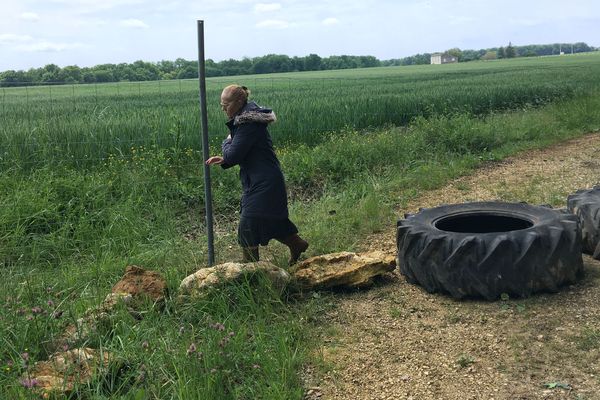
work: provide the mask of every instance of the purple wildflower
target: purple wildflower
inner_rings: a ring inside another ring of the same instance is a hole
[[[38,383],[37,379],[30,379],[27,378],[20,380],[21,385],[26,388],[29,389],[31,389],[37,385]]]
[[[42,313],[43,310],[39,307],[36,306],[31,309],[31,312],[34,314],[38,314]]]
[[[139,368],[139,372],[138,376],[136,380],[139,382],[143,382],[146,378],[147,375],[146,368],[145,364],[141,364]]]
[[[54,303],[51,299],[47,301],[47,305],[50,307],[53,307],[54,305]]]
[[[225,330],[225,326],[223,324],[219,323],[216,323],[210,326],[213,326],[211,327],[219,331],[223,331]]]
[[[195,344],[193,343],[191,343],[186,352],[188,356],[193,353],[196,352],[197,349]]]
[[[219,342],[219,346],[222,347],[226,346],[230,341],[231,335],[230,335],[222,338]]]
[[[29,360],[29,354],[28,352],[23,352],[21,355],[21,359],[22,357],[23,361],[28,362]]]
[[[149,344],[148,341],[144,341],[143,343],[142,341],[141,347],[146,350],[149,348]]]
[[[63,311],[62,310],[58,310],[52,313],[52,317],[55,319],[60,319],[62,317],[63,313]]]

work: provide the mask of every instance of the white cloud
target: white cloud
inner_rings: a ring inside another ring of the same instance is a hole
[[[35,22],[40,20],[40,18],[38,14],[31,12],[24,12],[20,14],[20,18],[23,20],[28,21]]]
[[[7,33],[9,34],[0,34],[0,45],[13,45],[31,41],[34,39],[30,36],[26,35],[21,35],[13,34]]]
[[[270,19],[268,20],[264,20],[257,23],[256,26],[258,28],[265,28],[280,29],[284,29],[289,27],[289,23],[287,21]]]
[[[24,52],[59,52],[83,47],[83,45],[79,43],[61,43],[51,42],[44,40],[40,40],[42,41],[32,43],[24,44],[19,45],[14,47],[16,50]]]
[[[123,27],[132,28],[140,28],[144,29],[149,27],[146,23],[138,19],[132,19],[134,18],[130,19],[121,20],[119,24]]]
[[[24,52],[59,52],[84,47],[81,43],[69,43],[51,42],[43,39],[39,40],[28,35],[6,34],[0,34],[0,45],[5,45],[17,51]]]
[[[326,26],[330,26],[339,24],[340,22],[337,18],[331,17],[330,17],[323,20],[322,19],[322,24]]]
[[[279,3],[256,3],[254,7],[254,12],[259,13],[276,11],[281,9],[281,4]]]
[[[91,12],[99,10],[104,10],[111,9],[123,6],[143,4],[144,0],[105,0],[101,1],[95,0],[50,0],[50,2],[58,4],[65,5],[72,8],[75,7],[81,7],[81,11],[89,11]]]

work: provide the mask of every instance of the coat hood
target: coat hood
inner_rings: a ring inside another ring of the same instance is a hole
[[[247,103],[237,115],[233,119],[233,125],[239,125],[256,122],[259,123],[267,124],[277,121],[276,116],[272,109],[268,108],[263,108],[258,105],[253,101]]]

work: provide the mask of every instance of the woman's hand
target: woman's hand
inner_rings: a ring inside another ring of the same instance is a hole
[[[219,165],[223,163],[224,161],[222,157],[218,156],[213,156],[206,160],[206,165]]]

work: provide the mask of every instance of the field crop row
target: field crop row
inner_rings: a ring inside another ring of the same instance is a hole
[[[231,82],[247,85],[253,92],[253,98],[260,104],[274,108],[279,120],[272,128],[275,143],[280,146],[303,144],[312,146],[322,142],[325,133],[390,125],[405,125],[415,118],[460,113],[483,115],[496,111],[536,106],[596,89],[600,84],[600,55],[593,54],[580,56],[482,62],[459,65],[373,68],[369,69],[218,78],[208,79],[209,126],[213,145],[218,144],[225,133],[225,118],[219,108],[219,95],[222,87]],[[93,166],[105,162],[109,156],[131,158],[131,148],[140,146],[200,150],[197,82],[192,80],[85,85],[70,85],[21,88],[4,88],[0,94],[0,168],[27,168],[49,165]]]

